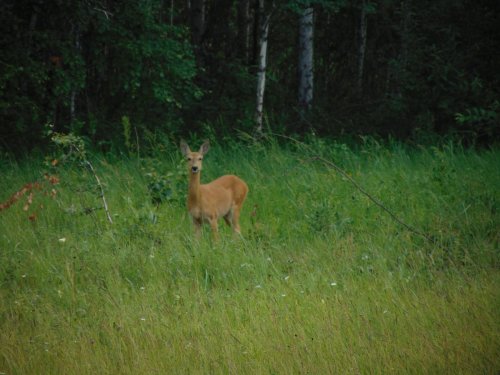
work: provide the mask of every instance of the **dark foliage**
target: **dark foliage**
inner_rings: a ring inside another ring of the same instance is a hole
[[[50,123],[55,131],[72,132],[88,138],[96,145],[124,144],[123,117],[127,118],[127,131],[140,143],[159,134],[173,135],[205,132],[209,123],[214,132],[230,134],[236,130],[253,131],[255,80],[257,3],[249,0],[248,17],[241,17],[239,2],[207,0],[204,4],[204,26],[194,38],[191,11],[185,1],[47,0],[4,0],[0,4],[0,147],[10,151],[42,145],[44,127]],[[446,0],[424,1],[293,0],[269,1],[264,5],[272,14],[270,31],[265,112],[275,130],[297,133],[311,132],[332,136],[344,133],[368,133],[406,138],[424,133],[454,134],[467,141],[488,143],[498,139],[500,102],[500,26],[500,6],[497,1]],[[304,117],[297,104],[297,10],[311,2],[315,8],[315,84],[313,109]],[[367,23],[366,50],[361,91],[356,84],[360,15],[364,5]],[[248,23],[248,40],[243,42],[243,21]]]

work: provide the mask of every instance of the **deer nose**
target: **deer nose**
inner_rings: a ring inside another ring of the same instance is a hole
[[[197,171],[199,170],[197,166],[192,166],[192,168],[191,168],[193,173],[199,172]]]

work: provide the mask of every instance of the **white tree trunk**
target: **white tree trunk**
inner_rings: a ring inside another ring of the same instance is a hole
[[[263,107],[266,75],[267,59],[267,54],[268,36],[270,15],[266,15],[262,14],[260,29],[258,65],[257,80],[256,103],[255,121],[256,125],[256,132],[260,135],[263,131]],[[261,9],[263,10],[263,5]]]
[[[313,80],[314,76],[313,69],[313,46],[314,24],[314,14],[312,6],[304,9],[299,21],[299,52],[298,73],[299,77],[298,94],[298,101],[300,107],[306,110],[310,109],[312,105],[313,95]]]

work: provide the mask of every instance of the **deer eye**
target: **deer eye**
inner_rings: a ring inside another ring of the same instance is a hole
[[[199,157],[198,160],[200,161],[204,158],[201,157]]]
[[[191,161],[192,159],[193,158],[189,157],[188,156],[187,161]]]

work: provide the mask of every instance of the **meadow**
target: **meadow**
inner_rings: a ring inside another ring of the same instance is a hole
[[[351,374],[497,374],[500,370],[500,211],[500,148],[479,150],[467,149],[451,142],[430,147],[367,139],[353,145],[313,138],[303,144],[282,140],[260,142],[219,140],[205,157],[202,182],[230,172],[243,178],[251,188],[241,216],[242,238],[235,238],[221,221],[219,242],[212,241],[207,227],[200,240],[194,240],[184,201],[187,184],[185,164],[176,144],[165,144],[151,157],[92,153],[88,156],[102,184],[113,223],[108,223],[94,175],[78,162],[63,159],[56,153],[17,160],[5,155],[0,162],[0,204],[29,182],[40,181],[40,185],[0,212],[0,374]],[[333,162],[404,222],[426,235],[427,239],[399,224],[331,166],[311,159],[314,154]]]

